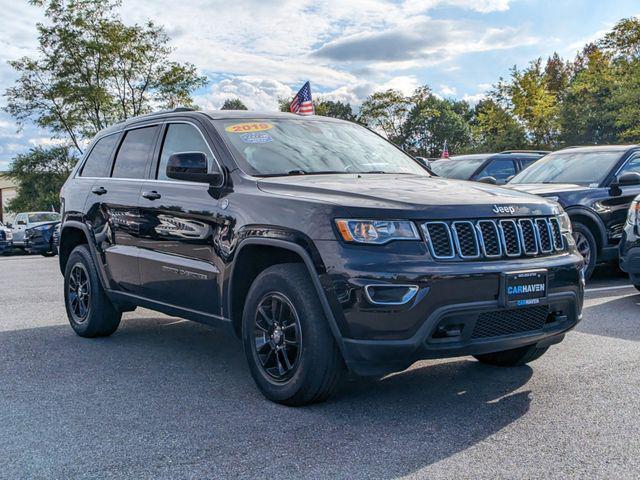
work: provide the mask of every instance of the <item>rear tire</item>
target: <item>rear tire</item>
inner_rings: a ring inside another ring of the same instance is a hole
[[[79,244],[70,255],[65,268],[64,287],[65,305],[70,325],[78,336],[90,338],[110,335],[116,331],[119,325],[122,314],[116,309],[108,298],[100,282],[95,264],[87,246]]]
[[[280,264],[268,268],[257,276],[250,289],[245,302],[242,324],[242,335],[245,353],[251,373],[258,387],[265,397],[277,403],[292,406],[301,406],[324,401],[336,391],[345,371],[345,367],[314,286],[305,267],[300,264]]]
[[[573,236],[578,249],[585,259],[584,275],[586,281],[590,278],[597,262],[597,244],[594,235],[588,227],[581,223],[577,222],[572,224]]]
[[[477,360],[482,363],[495,366],[507,367],[522,366],[539,358],[547,351],[549,347],[545,347],[539,348],[534,345],[498,352],[480,355],[473,355]]]

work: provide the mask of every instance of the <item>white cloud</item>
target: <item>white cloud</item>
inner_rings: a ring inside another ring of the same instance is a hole
[[[445,96],[455,96],[457,92],[456,88],[448,86],[449,85],[440,85],[440,92]]]
[[[226,78],[212,85],[210,91],[195,99],[203,107],[209,109],[219,109],[226,99],[234,98],[238,98],[251,110],[278,110],[278,98],[287,98],[292,97],[294,93],[289,86],[279,81],[249,76],[238,76],[240,77]]]

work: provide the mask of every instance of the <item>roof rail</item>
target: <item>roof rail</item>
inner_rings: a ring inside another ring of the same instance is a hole
[[[517,149],[513,150],[505,150],[498,153],[503,154],[524,153],[536,154],[545,155],[552,152],[551,151],[541,150],[530,150],[520,149]]]
[[[123,124],[125,124],[129,121],[135,119],[151,117],[158,115],[170,113],[177,113],[182,112],[195,111],[195,109],[188,107],[177,107],[173,109],[168,109],[162,110],[127,118],[128,119],[121,120],[111,125],[113,127]]]

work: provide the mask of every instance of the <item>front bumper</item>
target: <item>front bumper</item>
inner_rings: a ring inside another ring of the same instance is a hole
[[[381,247],[346,246],[335,242],[316,242],[325,264],[333,266],[320,278],[340,332],[343,356],[350,370],[361,375],[378,375],[404,369],[419,359],[471,355],[506,350],[532,344],[549,345],[561,341],[565,332],[573,328],[581,318],[584,281],[581,273],[582,257],[574,251],[553,256],[477,262],[432,262],[420,243],[400,242]],[[545,269],[548,277],[547,297],[534,306],[506,307],[501,300],[501,273]],[[364,288],[371,285],[418,285],[418,291],[408,303],[401,305],[373,305]],[[530,314],[536,316],[534,328],[511,331],[509,321],[518,322]],[[479,331],[488,321],[490,328],[492,315],[506,326],[495,335]]]

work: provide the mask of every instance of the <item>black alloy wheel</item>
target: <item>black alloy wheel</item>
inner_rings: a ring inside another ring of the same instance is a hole
[[[298,313],[290,300],[283,293],[271,292],[262,297],[256,309],[254,320],[253,336],[255,353],[264,372],[272,379],[277,382],[285,382],[292,377],[299,363],[302,346],[302,335]]]
[[[90,311],[91,299],[91,287],[88,273],[85,267],[82,263],[78,262],[72,268],[68,283],[68,298],[70,310],[74,320],[78,323],[83,323],[88,317]]]

